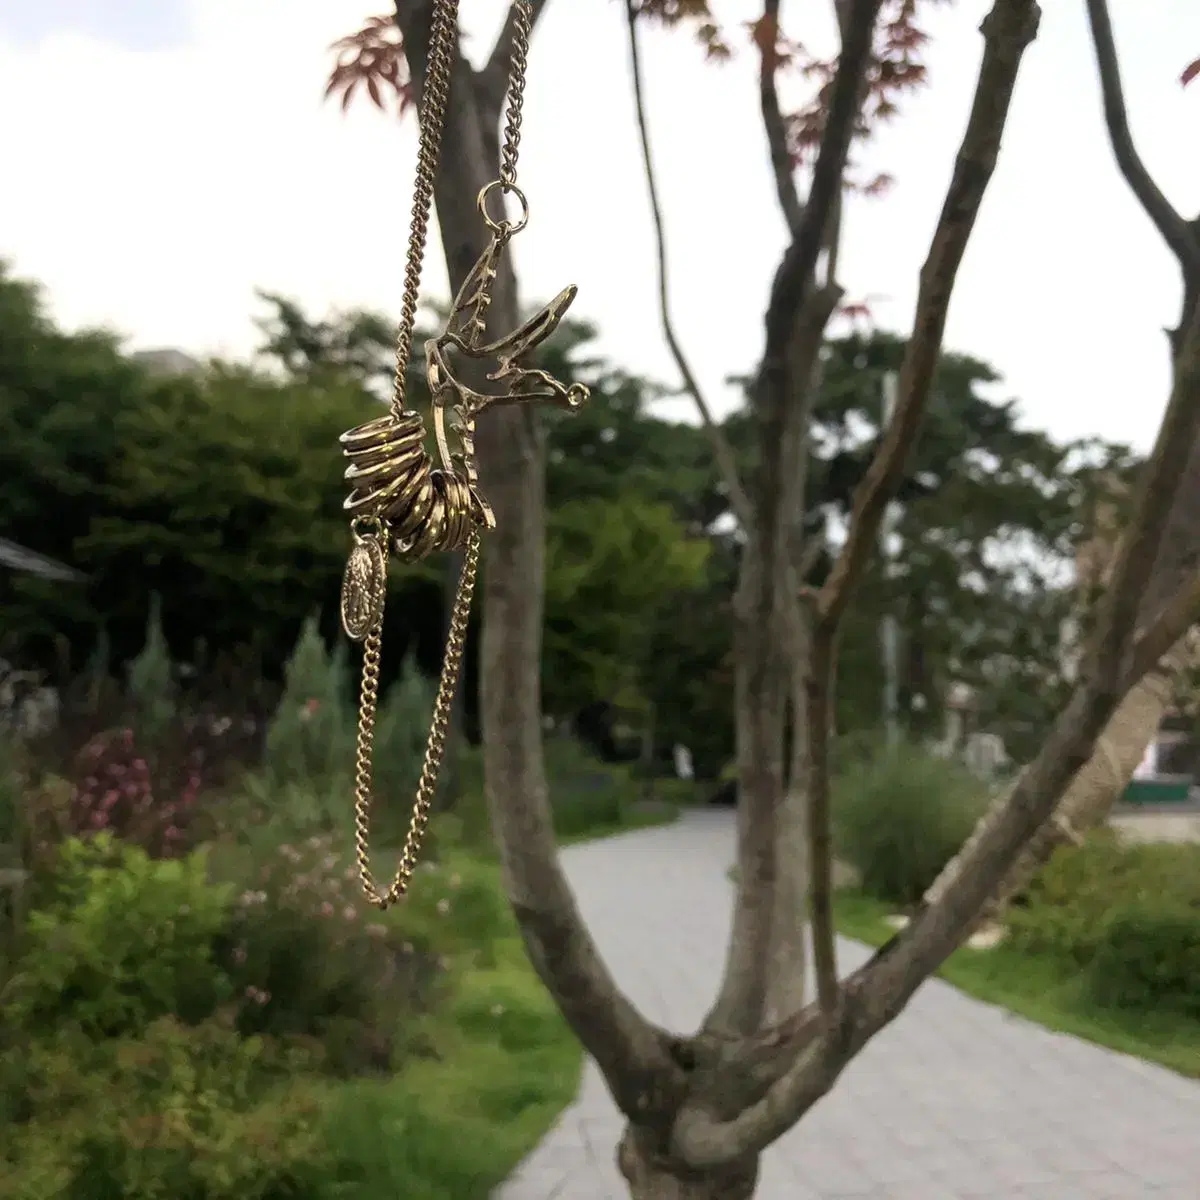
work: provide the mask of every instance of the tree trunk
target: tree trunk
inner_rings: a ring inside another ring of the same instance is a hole
[[[758,1161],[754,1159],[704,1172],[694,1171],[679,1163],[663,1161],[653,1154],[644,1135],[630,1126],[623,1136],[618,1149],[618,1165],[629,1186],[631,1200],[752,1200],[757,1183]]]

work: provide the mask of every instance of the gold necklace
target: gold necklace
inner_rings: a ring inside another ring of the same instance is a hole
[[[528,202],[515,182],[531,23],[531,0],[516,0],[499,177],[482,189],[476,203],[491,238],[459,290],[443,333],[425,344],[425,372],[431,396],[439,467],[426,451],[423,417],[406,405],[406,379],[454,56],[457,48],[459,0],[435,0],[420,117],[420,138],[392,399],[388,413],[342,435],[343,454],[351,461],[344,475],[352,489],[346,500],[353,541],[342,586],[341,619],[347,636],[363,643],[354,786],[356,860],[364,896],[384,910],[406,894],[419,856],[443,761],[454,695],[460,675],[483,530],[496,527],[493,512],[480,488],[474,443],[475,417],[496,404],[545,403],[575,410],[589,398],[586,386],[562,383],[545,372],[527,367],[524,361],[555,329],[577,294],[572,285],[511,334],[484,343],[487,313],[501,253],[529,219]],[[464,553],[422,767],[405,842],[392,883],[382,891],[369,870],[369,839],[373,753],[389,554],[412,563],[440,550]],[[457,357],[497,364],[485,378],[502,386],[496,394],[476,392],[456,376],[454,362]],[[488,203],[496,191],[517,201],[520,215],[514,220],[490,215]]]

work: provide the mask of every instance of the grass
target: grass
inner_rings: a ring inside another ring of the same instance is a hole
[[[937,973],[941,978],[968,995],[1003,1008],[1037,1024],[1168,1068],[1186,1076],[1200,1078],[1200,1023],[1167,1012],[1152,1015],[1100,1009],[1086,996],[1085,981],[1078,969],[1046,956],[1035,956],[1001,944],[990,950],[958,949]],[[877,948],[896,934],[886,921],[893,908],[859,891],[840,891],[835,898],[835,917],[840,934]]]
[[[582,1063],[581,1049],[525,960],[519,941],[510,935],[499,944],[494,968],[463,970],[446,1009],[428,1017],[419,1032],[429,1051],[426,1057],[408,1063],[397,1080],[343,1084],[331,1105],[326,1133],[340,1160],[345,1200],[376,1200],[402,1196],[407,1200],[485,1200],[544,1134],[577,1091]]]

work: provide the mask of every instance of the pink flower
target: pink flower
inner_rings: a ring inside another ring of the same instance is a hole
[[[356,919],[357,915],[357,911],[351,904],[344,907],[342,914],[344,919],[348,921],[352,921]]]
[[[331,915],[333,911],[333,905],[327,901],[320,906],[320,914],[327,917]]]

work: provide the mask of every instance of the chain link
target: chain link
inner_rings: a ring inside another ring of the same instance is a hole
[[[452,611],[437,694],[410,823],[394,878],[386,890],[381,890],[370,870],[369,849],[372,770],[382,648],[382,603],[375,624],[364,639],[355,760],[354,817],[356,863],[364,896],[376,907],[385,910],[405,895],[411,882],[430,817],[446,749],[454,700],[461,671],[479,562],[481,539],[477,527],[469,535]],[[401,315],[397,331],[391,413],[397,421],[406,414],[406,379],[411,353],[422,271],[458,33],[459,0],[435,0],[421,109],[418,157]],[[515,186],[528,49],[532,20],[530,0],[514,0],[514,26],[499,179],[505,190]],[[387,535],[382,538],[386,576]]]
[[[478,530],[470,535],[451,616],[446,647],[420,779],[414,801],[412,817],[395,876],[386,891],[379,890],[369,866],[369,810],[372,787],[372,761],[382,639],[380,625],[370,632],[364,642],[362,681],[356,748],[356,788],[355,821],[356,860],[363,892],[371,903],[383,910],[404,896],[412,879],[431,812],[444,755],[454,700],[464,654],[481,544]]]
[[[516,184],[518,158],[531,25],[531,6],[528,0],[517,0],[514,7],[514,25],[506,106],[506,116],[499,179],[507,189]]]

